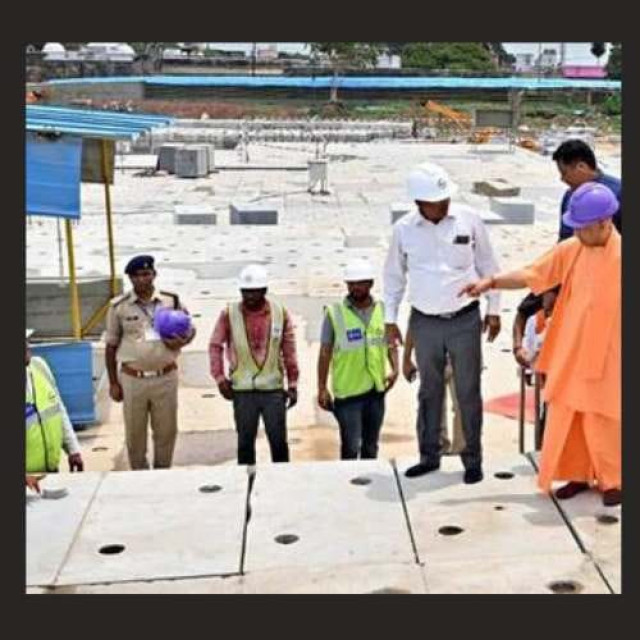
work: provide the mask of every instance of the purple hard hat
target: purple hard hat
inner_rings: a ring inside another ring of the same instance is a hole
[[[161,338],[165,339],[177,336],[186,337],[189,333],[191,329],[191,318],[187,313],[181,310],[176,310],[160,307],[156,312],[154,316],[154,328]]]
[[[602,184],[594,182],[588,182],[575,189],[570,198],[567,211],[563,216],[563,222],[568,226],[575,229],[579,229],[602,220],[613,217],[619,208],[619,203],[615,195],[609,188]]]

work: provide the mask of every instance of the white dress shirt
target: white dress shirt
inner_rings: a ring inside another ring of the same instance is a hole
[[[59,404],[61,412],[63,431],[63,437],[62,446],[67,455],[77,454],[81,451],[78,440],[67,411],[62,400],[58,390]],[[28,367],[26,367],[26,381],[25,385],[27,398],[32,396],[32,383]],[[38,359],[45,365],[53,377],[51,371],[46,362],[41,358]],[[32,359],[38,357],[32,355]]]
[[[410,305],[425,314],[434,315],[452,313],[468,305],[473,300],[466,296],[458,297],[458,293],[466,285],[479,279],[497,274],[499,269],[485,226],[478,214],[467,206],[451,203],[447,216],[436,224],[425,219],[417,209],[401,218],[393,227],[393,234],[384,268],[384,287],[385,319],[387,323],[396,323],[400,304],[404,295],[408,275]],[[488,302],[487,314],[498,315],[500,310],[500,292],[491,290],[486,296]]]

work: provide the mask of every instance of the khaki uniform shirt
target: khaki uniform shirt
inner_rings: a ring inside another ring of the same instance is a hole
[[[162,369],[176,360],[180,352],[168,349],[153,329],[153,319],[156,308],[160,306],[187,311],[181,304],[177,295],[162,291],[155,291],[150,301],[143,303],[137,296],[133,290],[115,298],[111,301],[106,320],[106,344],[118,347],[117,358],[120,363],[125,363],[138,370],[149,371]]]

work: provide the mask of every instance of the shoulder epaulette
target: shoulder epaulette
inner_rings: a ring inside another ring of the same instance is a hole
[[[179,299],[178,295],[170,292],[164,291],[159,291],[160,294],[163,295],[170,297],[173,299],[173,308],[178,310],[179,306]]]
[[[122,294],[114,298],[109,302],[112,307],[116,307],[130,296],[130,292],[129,292]]]

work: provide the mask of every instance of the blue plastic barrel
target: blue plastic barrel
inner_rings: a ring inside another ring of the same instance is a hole
[[[43,358],[49,365],[55,377],[62,398],[74,428],[80,428],[96,422],[93,382],[92,377],[93,367],[92,348],[90,342],[78,341],[79,342],[31,344],[32,354]]]

